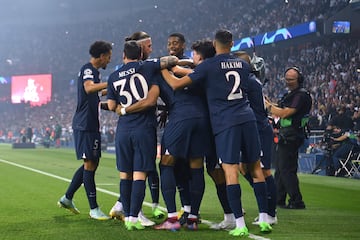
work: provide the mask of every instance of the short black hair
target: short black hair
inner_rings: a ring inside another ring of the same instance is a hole
[[[95,41],[90,47],[89,52],[91,56],[95,58],[99,58],[101,54],[105,54],[110,52],[112,49],[112,44],[110,42],[102,41]]]
[[[232,43],[233,39],[233,35],[232,34],[229,30],[223,29],[219,30],[218,30],[215,35],[215,40],[221,43],[222,44],[227,45],[231,43]]]
[[[141,46],[134,40],[129,40],[131,41],[126,41],[124,45],[124,53],[127,58],[133,60],[141,59],[141,52],[142,54]]]
[[[179,40],[183,43],[187,42],[185,40],[185,39],[184,35],[180,33],[173,33],[171,34],[170,34],[168,38],[172,37],[176,37],[180,39]]]
[[[139,31],[134,33],[130,36],[125,38],[125,41],[128,41],[133,40],[138,41],[143,39],[150,38],[150,35],[143,31]]]
[[[211,40],[209,39],[202,39],[204,40],[199,40],[194,42],[191,47],[191,49],[195,51],[201,55],[203,59],[209,58],[213,57],[216,53],[215,49]]]

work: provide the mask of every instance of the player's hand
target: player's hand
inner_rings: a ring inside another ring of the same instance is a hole
[[[115,110],[115,111],[119,116],[123,115],[121,114],[121,110],[122,106],[119,104],[118,104]]]

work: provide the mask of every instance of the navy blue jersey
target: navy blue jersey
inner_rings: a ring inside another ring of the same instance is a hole
[[[99,104],[100,100],[99,96],[97,92],[88,94],[85,91],[84,82],[89,80],[95,83],[100,83],[100,72],[90,63],[86,63],[81,69],[78,76],[77,105],[76,111],[73,120],[72,127],[74,130],[87,131],[100,131],[99,116]]]
[[[246,62],[229,54],[219,54],[212,58],[207,59],[197,66],[189,76],[194,84],[202,84],[206,92],[207,99],[213,133],[216,134],[230,127],[250,121],[254,121],[256,120],[253,112],[249,105],[245,92],[248,91],[250,67]]]
[[[263,90],[263,86],[261,82],[257,79],[255,75],[251,73],[249,77],[250,81],[249,82],[249,87],[247,92],[247,96],[250,103],[250,105],[254,112],[258,125],[260,125],[268,123],[268,115],[265,106],[264,101]]]
[[[184,120],[193,118],[208,117],[205,95],[201,89],[195,86],[191,86],[181,89],[174,91],[173,90],[162,77],[160,73],[158,76],[158,81],[160,89],[160,96],[163,101],[166,105],[168,111],[168,115],[169,121],[173,121],[176,122]]]
[[[147,97],[148,92],[152,85],[157,85],[155,76],[160,70],[160,62],[155,59],[136,62],[130,62],[124,65],[109,76],[107,98],[116,101],[116,103],[121,104],[123,107],[127,107]],[[133,113],[119,117],[118,124],[118,130],[143,127],[156,127],[157,124],[155,112],[156,107],[151,107],[141,112]]]
[[[189,86],[185,88],[174,91],[167,83],[163,78],[161,74],[159,74],[158,79],[160,90],[160,96],[163,101],[166,105],[168,111],[168,115],[169,121],[173,121],[176,122],[184,120],[193,118],[206,117],[208,116],[207,109],[206,101],[204,91],[198,87],[194,86]],[[183,55],[178,59],[191,59],[184,55]]]

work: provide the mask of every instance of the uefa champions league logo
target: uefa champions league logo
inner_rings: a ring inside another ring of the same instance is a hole
[[[280,40],[286,40],[292,38],[292,36],[288,29],[286,28],[283,28],[276,30],[272,36],[271,33],[265,33],[262,39],[261,44],[269,44],[275,42],[275,40],[279,41]]]

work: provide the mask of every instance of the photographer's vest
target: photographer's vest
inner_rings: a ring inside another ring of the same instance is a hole
[[[286,118],[281,118],[280,121],[280,127],[283,128],[291,127],[295,129],[301,128],[303,129],[308,126],[309,118],[309,113],[307,113],[301,118],[293,118],[293,116]],[[300,88],[296,90],[295,90],[284,96],[281,102],[285,102],[288,98],[293,97],[296,93],[301,92],[306,94],[311,98],[309,93],[304,88]],[[280,106],[283,107],[285,106]]]

